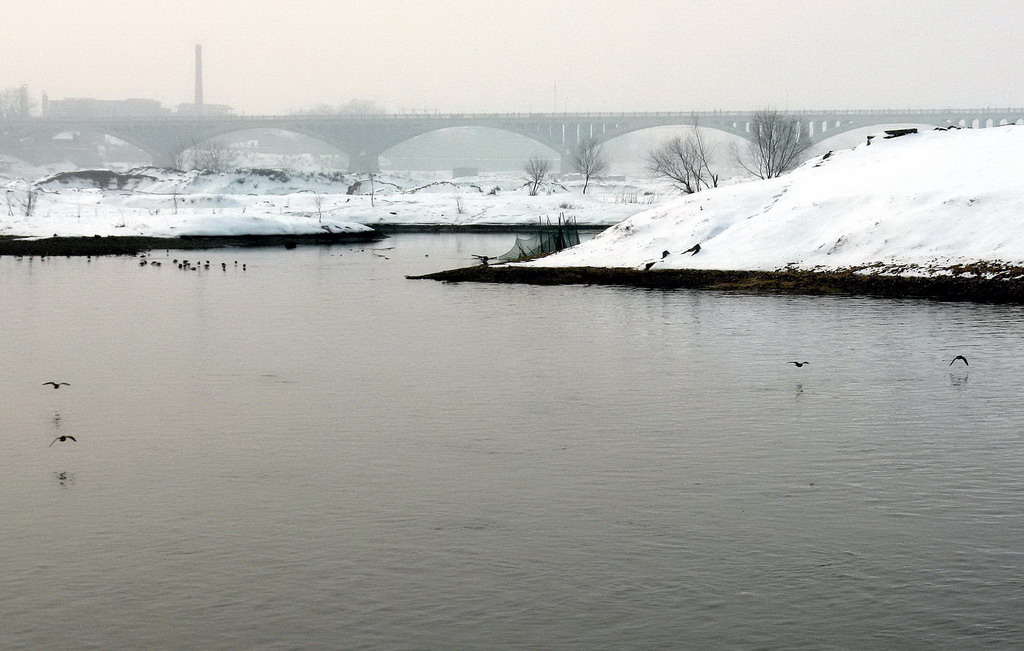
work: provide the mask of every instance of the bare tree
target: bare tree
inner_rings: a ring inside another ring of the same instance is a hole
[[[584,178],[583,194],[585,194],[591,178],[604,174],[608,171],[609,165],[607,158],[604,152],[603,144],[599,143],[591,138],[582,142],[572,153],[572,161]]]
[[[190,169],[191,157],[191,149],[185,149],[174,155],[171,161],[171,165],[175,170],[186,171]]]
[[[536,196],[541,185],[547,177],[551,170],[552,166],[551,160],[538,155],[534,155],[526,161],[523,168],[526,173],[530,196]]]
[[[34,107],[34,102],[29,98],[27,86],[23,85],[19,87],[9,88],[0,91],[0,119],[23,118],[29,118]]]
[[[220,140],[215,139],[199,144],[194,144],[174,157],[174,165],[177,169],[188,170],[201,170],[224,171],[234,168],[238,158],[238,151],[230,145]]]
[[[36,206],[36,202],[38,195],[38,189],[30,183],[25,183],[23,187],[19,187],[16,189],[8,188],[5,193],[9,217],[14,215],[11,199],[13,198],[20,207],[20,211],[26,217],[31,216]]]
[[[212,140],[207,142],[200,148],[192,149],[193,163],[193,168],[220,171],[231,169],[237,161],[238,153],[235,148],[220,140]]]
[[[322,218],[323,196],[318,192],[314,191],[314,206],[316,209],[318,216],[318,222],[322,223]]]
[[[375,193],[374,172],[367,172],[370,183],[370,191],[371,207],[374,207],[375,203]]]
[[[755,113],[751,123],[752,142],[748,145],[746,160],[734,148],[734,155],[741,166],[752,174],[762,179],[778,177],[796,167],[802,155],[812,144],[810,138],[801,136],[799,121],[773,110],[766,109]]]
[[[647,166],[652,175],[672,181],[681,192],[689,194],[705,189],[717,187],[719,182],[719,174],[714,172],[711,167],[714,148],[708,144],[703,134],[695,123],[686,137],[676,136],[650,152],[647,158]]]
[[[26,217],[31,216],[36,204],[36,200],[38,195],[38,190],[31,186],[30,185],[25,194],[25,198],[23,202],[24,214]]]

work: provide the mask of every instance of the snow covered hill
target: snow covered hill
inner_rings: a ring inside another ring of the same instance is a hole
[[[985,261],[1024,266],[1024,126],[1012,125],[978,130],[936,130],[887,139],[879,135],[866,144],[813,159],[790,174],[777,179],[749,182],[697,193],[639,213],[575,248],[527,264],[551,267],[626,267],[664,269],[774,270],[788,267],[823,270],[878,264],[881,271],[909,274],[934,273],[947,266]],[[697,254],[684,252],[700,244]]]

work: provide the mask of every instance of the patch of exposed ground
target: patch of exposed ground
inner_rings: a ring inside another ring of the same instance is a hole
[[[1000,266],[995,274],[988,268],[963,269],[956,273],[927,276],[904,276],[868,271],[864,268],[853,268],[839,271],[814,271],[787,269],[775,271],[681,270],[640,270],[629,268],[578,267],[572,268],[550,268],[515,266],[486,266],[482,265],[445,271],[409,278],[461,282],[515,283],[547,285],[564,284],[615,285],[665,289],[680,288],[765,293],[864,295],[893,298],[928,298],[942,300],[1000,303],[1024,303],[1024,268]]]
[[[116,255],[134,255],[140,252],[153,249],[180,250],[205,249],[228,247],[255,247],[282,246],[289,248],[300,245],[323,245],[375,241],[386,237],[378,231],[367,232],[277,235],[219,236],[186,236],[175,238],[132,236],[57,237],[34,239],[0,236],[0,255],[81,256]]]

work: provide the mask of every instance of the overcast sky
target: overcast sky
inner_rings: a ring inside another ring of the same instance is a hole
[[[206,102],[228,104],[245,113],[282,113],[322,103],[339,104],[353,98],[372,99],[390,110],[486,111],[568,111],[812,108],[995,106],[1024,105],[1024,3],[1020,0],[673,0],[621,1],[515,0],[4,0],[0,7],[0,88],[27,84],[36,100],[43,90],[51,97],[154,98],[169,106],[193,100],[193,46],[203,44]]]

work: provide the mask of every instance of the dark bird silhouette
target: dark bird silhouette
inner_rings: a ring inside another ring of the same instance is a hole
[[[60,386],[70,386],[70,384],[65,382],[57,382],[51,381],[49,382],[44,382],[43,385],[51,385],[55,390],[60,388]]]
[[[695,255],[700,252],[702,246],[698,243],[689,249],[683,252],[684,254],[687,253],[691,253],[691,255]]]
[[[804,365],[809,364],[809,361],[802,361],[804,362],[796,361],[790,361],[789,364],[793,364],[798,368],[803,366]]]
[[[59,441],[64,442],[68,440],[75,442],[78,442],[73,436],[67,435],[61,435],[54,439],[49,445],[50,446]]]
[[[969,366],[969,362],[968,361],[965,357],[961,355],[956,355],[950,363],[951,367],[955,361],[959,360],[963,361],[965,365]]]

